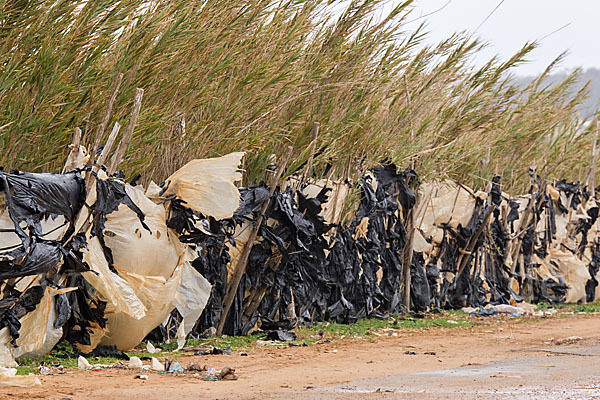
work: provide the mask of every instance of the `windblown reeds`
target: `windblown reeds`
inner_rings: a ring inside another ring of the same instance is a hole
[[[421,47],[425,27],[409,34],[402,30],[410,12],[410,0],[398,5],[383,19],[374,18],[383,0],[357,0],[338,4],[323,0],[286,1],[90,0],[21,1],[7,0],[0,3],[0,145],[2,149],[0,165],[34,171],[59,171],[75,126],[92,133],[100,123],[116,74],[125,74],[112,118],[126,123],[137,86],[146,89],[138,125],[122,166],[128,176],[142,172],[158,181],[193,157],[209,157],[239,150],[248,151],[245,167],[249,183],[261,177],[272,153],[279,154],[289,145],[295,147],[290,172],[309,158],[312,123],[321,123],[314,168],[321,173],[329,162],[335,177],[356,176],[373,163],[387,157],[402,165],[412,163],[422,176],[450,176],[478,186],[495,173],[503,176],[508,191],[526,186],[528,165],[536,165],[545,176],[580,180],[588,167],[594,132],[584,129],[576,108],[585,96],[585,90],[571,94],[576,72],[558,86],[545,87],[542,77],[524,89],[511,82],[511,68],[525,59],[535,44],[528,44],[508,61],[492,60],[482,68],[471,67],[471,59],[483,44],[466,35],[455,35],[436,46]]]

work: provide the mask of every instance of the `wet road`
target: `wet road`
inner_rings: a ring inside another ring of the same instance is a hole
[[[575,399],[600,399],[600,343],[591,345],[570,345],[546,347],[539,348],[523,357],[515,357],[479,365],[469,365],[458,368],[387,376],[362,380],[333,386],[310,388],[302,392],[288,393],[272,396],[276,398],[307,399],[455,399]]]

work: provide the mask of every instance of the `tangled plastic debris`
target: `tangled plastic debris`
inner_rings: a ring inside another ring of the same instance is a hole
[[[80,354],[92,355],[95,349],[112,352],[131,349],[145,339],[148,353],[160,351],[151,342],[176,341],[180,351],[190,334],[215,336],[215,328],[223,319],[225,335],[239,335],[262,330],[269,345],[295,340],[294,327],[319,321],[350,323],[365,317],[381,318],[406,311],[401,295],[409,288],[411,309],[420,312],[433,308],[464,309],[475,315],[522,315],[535,313],[525,302],[590,302],[597,299],[600,268],[599,203],[589,190],[578,183],[556,182],[552,186],[532,172],[529,194],[515,197],[502,192],[500,178],[496,176],[485,189],[475,192],[454,181],[420,182],[414,170],[399,171],[391,162],[374,167],[357,183],[301,179],[294,175],[272,192],[264,183],[238,188],[242,176],[239,168],[243,153],[233,153],[222,157],[190,162],[159,185],[151,183],[147,189],[123,181],[121,174],[81,165],[63,175],[0,171],[0,188],[3,205],[0,216],[0,365],[15,367],[17,359],[45,355],[63,338],[72,343]],[[248,257],[228,315],[223,315],[225,296],[245,246],[249,246]],[[352,188],[360,196],[356,210],[342,210]],[[403,269],[406,243],[413,243],[411,265]],[[230,354],[230,350],[213,348],[198,354]],[[152,370],[170,371],[153,358]],[[403,286],[405,270],[411,272],[410,288]],[[96,368],[80,358],[80,369]],[[267,206],[262,224],[257,224],[263,205]],[[253,243],[246,243],[255,228],[257,237]],[[127,363],[139,369],[140,360]]]

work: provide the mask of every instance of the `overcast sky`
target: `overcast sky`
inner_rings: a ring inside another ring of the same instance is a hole
[[[519,67],[515,72],[520,75],[538,74],[555,58],[563,51],[568,50],[569,54],[561,66],[565,68],[581,67],[586,68],[595,67],[600,69],[600,0],[505,0],[489,18],[482,24],[485,19],[502,2],[498,0],[415,0],[412,14],[409,19],[414,19],[444,7],[443,9],[412,24],[414,27],[425,19],[429,33],[428,41],[434,43],[442,40],[454,32],[465,31],[473,32],[479,27],[476,34],[491,44],[483,56],[487,59],[496,54],[506,59],[516,52],[526,41],[541,40],[539,48],[532,53],[530,62]]]

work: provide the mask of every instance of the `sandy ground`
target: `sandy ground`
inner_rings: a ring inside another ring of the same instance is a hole
[[[553,388],[569,398],[600,398],[600,382],[595,386],[594,377],[600,374],[600,317],[589,314],[519,323],[501,320],[491,325],[465,328],[408,331],[397,337],[388,336],[358,339],[348,339],[305,347],[284,347],[256,346],[244,356],[240,354],[182,357],[177,360],[185,366],[194,361],[219,369],[227,365],[234,368],[241,378],[236,381],[202,381],[197,377],[150,374],[147,381],[133,379],[139,372],[117,369],[94,371],[71,371],[67,374],[41,377],[42,385],[32,388],[0,388],[0,399],[145,399],[238,399],[289,398],[305,399],[336,398],[525,398],[536,393],[534,397],[561,398]],[[556,344],[560,339],[578,335],[583,339],[571,344]]]

